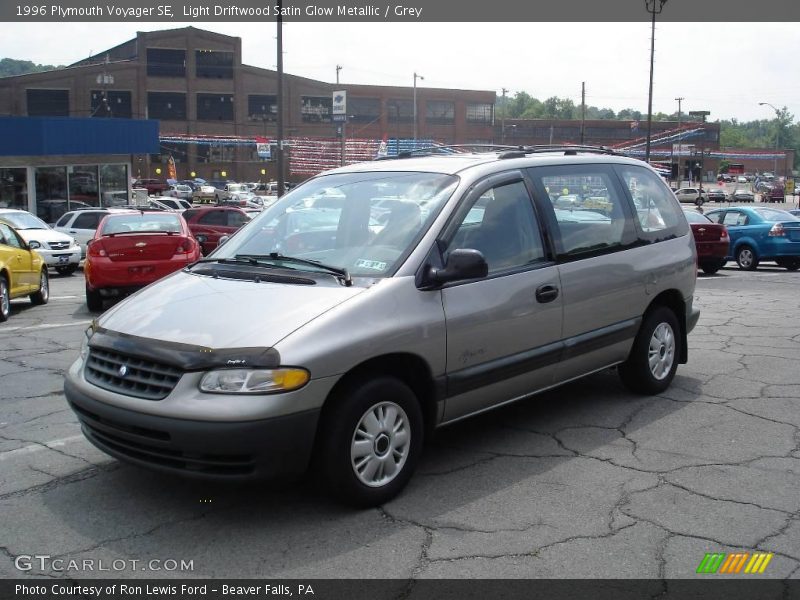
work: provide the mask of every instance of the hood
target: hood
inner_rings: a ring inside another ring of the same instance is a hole
[[[43,242],[68,242],[73,245],[74,241],[74,237],[68,235],[52,229],[18,229],[17,231],[26,242],[35,241],[42,243]]]
[[[299,285],[230,280],[194,275],[181,271],[148,287],[120,303],[99,318],[98,325],[112,331],[148,338],[215,348],[271,347],[295,330],[332,308],[364,291],[362,287],[344,287],[324,285]]]

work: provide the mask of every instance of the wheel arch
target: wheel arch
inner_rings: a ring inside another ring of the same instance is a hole
[[[688,361],[688,334],[686,326],[686,304],[682,294],[676,289],[669,289],[661,292],[652,300],[645,312],[645,316],[658,307],[665,307],[671,309],[676,316],[680,330],[680,337],[681,341],[679,358],[679,364],[686,364]]]
[[[416,396],[421,406],[426,432],[430,432],[435,428],[437,420],[437,402],[439,395],[430,367],[424,359],[418,355],[411,353],[390,353],[368,359],[360,363],[349,370],[339,379],[329,393],[323,405],[318,429],[325,420],[326,412],[332,410],[336,395],[348,387],[368,378],[384,376],[395,377],[410,387]]]

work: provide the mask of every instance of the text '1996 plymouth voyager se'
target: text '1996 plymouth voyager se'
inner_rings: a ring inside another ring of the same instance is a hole
[[[142,290],[100,316],[86,332],[80,356],[68,372],[64,391],[90,442],[114,457],[169,473],[237,480],[303,473],[312,463],[333,493],[356,505],[375,505],[391,499],[407,484],[418,462],[424,437],[433,429],[615,365],[624,383],[636,393],[658,394],[670,385],[678,364],[687,362],[687,337],[700,315],[692,305],[697,269],[694,241],[678,201],[654,170],[642,162],[590,147],[519,147],[480,152],[428,151],[341,168],[310,179],[260,214],[211,255]]]

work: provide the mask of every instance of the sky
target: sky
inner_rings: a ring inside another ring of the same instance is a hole
[[[581,82],[586,82],[586,104],[618,111],[627,107],[647,113],[651,23],[288,23],[284,24],[284,68],[287,73],[335,83],[337,65],[341,65],[340,80],[344,83],[412,86],[414,71],[424,77],[417,86],[469,89],[523,91],[541,100],[557,95],[580,104]],[[773,110],[757,103],[768,102],[800,118],[800,79],[795,68],[800,54],[800,26],[796,23],[656,23],[653,112],[677,112],[676,97],[684,97],[681,110],[710,110],[709,121],[735,118],[741,121],[775,118]],[[134,37],[137,31],[185,27],[190,23],[18,23],[6,26],[0,41],[0,58],[13,58],[43,64],[69,64]],[[243,63],[274,70],[276,63],[275,23],[194,23],[196,27],[242,38]]]

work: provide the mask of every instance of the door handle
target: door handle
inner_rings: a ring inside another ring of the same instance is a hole
[[[559,293],[559,290],[557,286],[552,284],[545,284],[537,288],[535,295],[538,302],[543,303],[548,303],[556,299]]]

